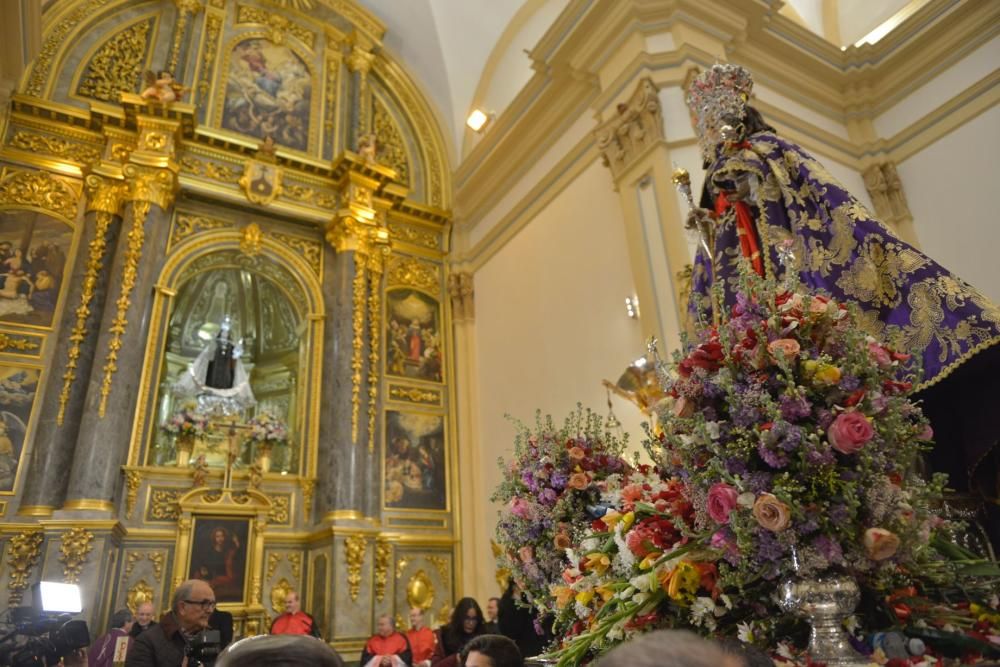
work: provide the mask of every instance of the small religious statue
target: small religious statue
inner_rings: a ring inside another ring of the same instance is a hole
[[[222,323],[215,338],[206,345],[173,387],[173,391],[176,396],[196,399],[203,411],[231,415],[256,404],[249,380],[249,376],[241,360],[243,352],[242,340],[233,341],[231,319],[227,316]]]
[[[263,468],[260,462],[256,460],[249,468],[249,474],[247,488],[254,490],[259,490],[263,479]]]
[[[256,159],[268,162],[275,162],[277,145],[272,135],[268,134],[259,144],[255,155]]]
[[[143,99],[152,100],[161,104],[167,105],[175,101],[180,101],[184,93],[187,89],[174,79],[172,72],[168,70],[161,70],[158,74],[148,69],[144,74],[146,86],[140,95]]]
[[[207,486],[207,477],[209,470],[205,455],[201,453],[196,460],[194,466],[192,484],[192,488],[199,488]]]
[[[358,154],[365,163],[377,163],[377,153],[378,149],[377,142],[377,137],[375,133],[368,133],[361,136],[358,141]]]

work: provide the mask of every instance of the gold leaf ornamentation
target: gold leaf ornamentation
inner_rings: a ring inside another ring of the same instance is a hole
[[[447,582],[449,579],[449,562],[447,558],[440,556],[431,555],[425,557],[427,561],[433,565],[437,571],[439,577],[442,582]]]
[[[418,388],[395,385],[390,385],[389,392],[390,399],[405,400],[409,402],[427,404],[440,404],[440,392]]]
[[[292,35],[308,46],[311,51],[314,47],[315,41],[315,33],[303,26],[298,24],[279,14],[272,13],[260,8],[246,5],[238,5],[237,23],[254,23],[266,25],[271,29],[269,37],[270,41],[277,45],[283,44],[285,34]]]
[[[209,91],[214,70],[214,66],[218,50],[219,41],[223,25],[223,17],[213,13],[207,13],[204,31],[204,47],[201,58],[202,62],[201,68],[201,79],[198,85],[198,93],[201,98],[205,97]]]
[[[12,170],[4,175],[0,183],[0,205],[9,205],[13,204],[37,208],[52,212],[65,219],[73,220],[76,216],[79,193],[74,191],[69,185],[44,171],[32,171]]]
[[[147,554],[148,559],[152,565],[154,577],[157,582],[161,581],[165,560],[165,554],[161,552],[154,552],[152,551]]]
[[[318,275],[320,274],[321,264],[322,245],[317,241],[312,240],[276,232],[270,232],[268,235],[303,257],[313,271]]]
[[[9,349],[21,351],[28,351],[37,349],[41,346],[30,338],[22,336],[13,336],[6,333],[0,332],[0,351],[5,351]]]
[[[418,287],[435,294],[439,289],[439,271],[436,265],[413,258],[394,254],[389,261],[387,276],[387,285],[402,285]]]
[[[271,505],[268,515],[268,524],[287,525],[290,521],[290,516],[289,512],[290,502],[290,496],[286,494],[270,495]]]
[[[406,586],[406,595],[407,601],[410,607],[417,607],[423,610],[429,609],[433,604],[435,596],[435,589],[427,573],[421,568],[411,577]]]
[[[289,592],[291,592],[295,590],[291,583],[282,577],[271,589],[270,599],[272,610],[279,615],[285,611],[285,600]]]
[[[136,470],[128,470],[125,472],[126,482],[126,518],[131,519],[133,514],[138,494],[142,479],[140,472]],[[61,416],[63,406],[61,403],[60,411]],[[57,422],[61,424],[61,419],[57,418]]]
[[[373,98],[373,130],[378,139],[379,149],[379,160],[396,171],[398,181],[406,185],[410,184],[409,161],[403,137],[392,116],[381,102]]]
[[[362,535],[353,535],[345,539],[344,546],[348,572],[347,578],[349,589],[349,595],[352,601],[356,602],[360,592],[361,576],[361,572],[368,540]]]
[[[60,552],[59,561],[63,563],[63,580],[67,583],[77,583],[89,553],[92,551],[94,535],[83,527],[74,527],[62,535],[60,542]]]
[[[41,97],[52,66],[54,58],[58,51],[63,45],[75,27],[100,8],[107,4],[111,0],[91,0],[78,6],[49,32],[45,41],[34,62],[31,76],[25,90],[25,94],[36,97]]]
[[[8,599],[8,606],[16,606],[22,602],[24,590],[28,587],[28,581],[32,569],[37,562],[40,554],[40,548],[44,538],[42,531],[38,530],[19,533],[8,541],[6,552],[9,571],[8,578],[8,588],[10,592]]]
[[[183,490],[167,488],[154,488],[150,492],[150,501],[147,520],[162,521],[176,520],[179,516],[179,508],[177,502]]]
[[[397,580],[401,578],[404,573],[410,562],[406,557],[402,557],[397,560],[396,565],[396,570],[395,577]]]
[[[184,213],[177,213],[171,235],[170,244],[172,246],[189,237],[199,233],[220,229],[224,229],[233,227],[234,223],[230,221],[192,214]]]
[[[389,228],[393,238],[402,242],[409,243],[433,250],[440,250],[440,239],[439,234],[415,228],[408,225],[393,223],[389,223]]]
[[[126,605],[133,614],[136,613],[138,606],[144,602],[153,602],[154,591],[145,580],[141,579],[126,591]]]
[[[147,50],[151,42],[149,35],[154,19],[144,19],[116,33],[101,46],[88,64],[76,93],[82,96],[113,103],[118,103],[121,92],[136,92],[140,74],[145,63]]]
[[[277,552],[268,552],[268,557],[265,580],[271,580],[275,573],[276,569],[282,558],[282,554]]]
[[[286,558],[290,565],[293,576],[298,580],[301,576],[302,555],[300,553],[293,552],[286,554]]]
[[[144,560],[145,556],[141,551],[130,551],[126,553],[125,577],[126,581],[130,577],[136,565],[139,561]]]
[[[378,540],[375,549],[374,584],[375,597],[378,602],[382,602],[385,596],[388,576],[389,565],[391,561],[392,549],[391,545],[387,542],[382,540]]]
[[[11,147],[35,153],[40,153],[67,160],[84,165],[100,160],[101,152],[98,148],[84,144],[75,143],[59,137],[50,137],[23,131],[17,131],[9,142]]]

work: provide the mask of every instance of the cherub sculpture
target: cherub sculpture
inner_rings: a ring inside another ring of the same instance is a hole
[[[206,481],[209,470],[205,455],[201,454],[196,460],[194,466],[192,484],[192,488],[200,488],[207,485]]]
[[[369,163],[377,163],[377,153],[378,149],[377,142],[377,137],[375,133],[368,133],[361,136],[358,141],[358,153],[362,160]]]
[[[167,105],[175,101],[180,101],[187,89],[174,79],[172,72],[168,70],[162,70],[158,74],[148,69],[144,74],[146,87],[141,93],[142,98],[155,101],[161,104]]]

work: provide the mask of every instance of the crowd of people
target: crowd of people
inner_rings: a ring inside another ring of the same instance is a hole
[[[108,632],[97,639],[87,652],[85,664],[91,667],[189,667],[214,664],[220,667],[293,666],[344,667],[347,663],[322,638],[314,617],[302,610],[299,592],[289,590],[284,601],[285,611],[272,621],[269,634],[246,638],[233,643],[233,616],[216,608],[216,596],[208,582],[196,579],[183,582],[174,592],[169,609],[156,620],[154,606],[149,600],[138,605],[134,615],[126,608],[113,613]],[[357,667],[524,667],[526,658],[540,654],[551,637],[539,636],[536,620],[526,608],[517,604],[518,591],[512,584],[501,598],[489,598],[485,615],[476,599],[465,597],[454,607],[449,622],[434,630],[427,626],[423,608],[413,607],[409,612],[409,628],[403,631],[389,613],[377,618],[377,632],[365,644]],[[642,636],[611,651],[597,662],[597,667],[759,667],[773,664],[765,654],[737,642],[711,642],[684,631],[659,631]],[[203,641],[205,631],[215,631],[209,644],[207,651]]]

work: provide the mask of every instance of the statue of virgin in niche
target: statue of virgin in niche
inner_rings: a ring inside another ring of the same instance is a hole
[[[234,341],[231,319],[226,315],[214,339],[209,341],[173,387],[173,394],[179,398],[194,398],[201,409],[208,413],[232,415],[256,404],[249,380],[249,376],[241,360],[243,352],[242,340]]]

